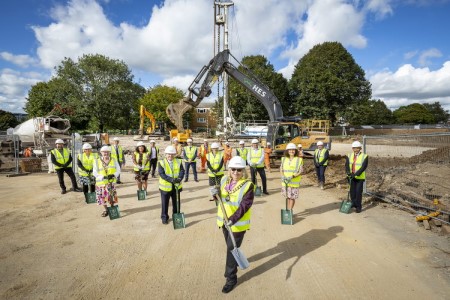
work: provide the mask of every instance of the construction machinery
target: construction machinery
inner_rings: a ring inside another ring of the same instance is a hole
[[[304,120],[300,117],[284,117],[280,101],[278,99],[267,86],[261,82],[244,66],[248,71],[246,75],[242,72],[230,62],[230,56],[239,63],[237,59],[232,56],[229,50],[223,50],[216,55],[209,63],[202,68],[191,84],[188,89],[188,95],[177,103],[169,105],[166,111],[169,117],[178,128],[182,128],[182,115],[190,109],[198,106],[203,99],[211,95],[213,86],[224,72],[234,79],[255,96],[268,112],[269,120],[267,134],[264,138],[260,138],[263,144],[270,142],[273,148],[273,155],[280,157],[282,156],[288,143],[302,144],[303,151],[314,151],[317,147],[317,142],[322,141],[327,149],[331,149],[331,142],[328,132],[330,123],[326,120]]]
[[[140,105],[140,119],[139,136],[135,136],[133,140],[141,140],[148,139],[148,137],[162,137],[162,136],[166,137],[165,123],[156,121],[156,119],[152,113],[145,109],[144,105]],[[145,118],[148,118],[150,122],[150,126],[148,126],[145,130],[145,132],[147,136],[144,137],[144,130]]]

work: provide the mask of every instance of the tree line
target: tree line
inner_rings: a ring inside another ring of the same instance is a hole
[[[280,101],[285,116],[300,116],[304,118],[329,119],[335,126],[339,121],[356,125],[418,124],[427,124],[447,122],[449,115],[438,102],[427,104],[414,103],[391,111],[380,99],[371,99],[371,83],[366,80],[364,71],[355,61],[349,52],[339,42],[326,42],[315,46],[297,62],[291,80],[285,79],[281,74],[276,72],[272,64],[262,55],[248,56],[244,57],[238,69],[244,73],[250,72],[271,90]],[[55,74],[49,81],[36,83],[30,89],[24,109],[29,117],[46,116],[51,112],[61,117],[69,119],[74,130],[95,132],[115,129],[124,130],[139,127],[139,105],[143,105],[160,121],[171,124],[165,112],[167,105],[180,101],[184,95],[183,91],[174,87],[159,85],[147,88],[133,81],[134,77],[130,69],[123,61],[112,59],[99,54],[91,54],[80,57],[77,62],[67,57],[55,69]],[[255,97],[238,83],[230,78],[229,91],[230,108],[236,121],[268,120],[268,113]],[[9,113],[0,111],[0,129],[5,129],[14,125]],[[217,95],[215,111],[221,112],[222,95]]]

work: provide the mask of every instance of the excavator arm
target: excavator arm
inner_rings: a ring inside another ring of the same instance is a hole
[[[280,120],[283,116],[282,107],[277,97],[272,93],[268,87],[255,78],[247,75],[238,70],[234,65],[229,62],[230,53],[229,50],[224,50],[216,55],[207,65],[203,67],[189,87],[188,90],[188,96],[182,99],[177,103],[171,104],[167,107],[166,112],[169,118],[176,126],[179,131],[183,130],[183,124],[182,120],[183,114],[191,108],[198,106],[204,98],[209,96],[212,92],[212,88],[224,71],[237,81],[249,91],[261,102],[268,112],[270,121]]]
[[[141,105],[140,108],[140,124],[139,133],[142,137],[144,133],[144,125],[145,117],[147,117],[150,121],[151,124],[149,128],[147,128],[147,134],[150,134],[154,132],[156,127],[156,121],[154,117],[151,113],[147,111],[143,105]]]

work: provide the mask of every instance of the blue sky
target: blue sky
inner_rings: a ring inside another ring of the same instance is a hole
[[[27,94],[32,85],[50,78],[54,68],[65,57],[77,58],[88,53],[101,53],[111,58],[123,60],[132,69],[136,81],[147,87],[160,83],[175,86],[185,91],[200,68],[213,57],[213,0],[42,0],[0,1],[0,109],[13,112],[22,112]],[[415,102],[424,103],[440,102],[446,110],[450,110],[450,46],[448,30],[450,26],[450,0],[313,0],[235,0],[230,19],[230,45],[232,53],[239,58],[245,55],[265,55],[280,73],[289,79],[298,60],[316,44],[328,41],[340,41],[366,73],[366,77],[372,84],[373,99],[381,99],[392,109]]]

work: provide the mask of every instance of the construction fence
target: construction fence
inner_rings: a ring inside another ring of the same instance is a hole
[[[394,203],[405,205],[419,211],[435,211],[439,210],[448,216],[450,208],[450,133],[436,133],[432,134],[412,135],[403,135],[363,136],[363,151],[369,155],[369,166],[366,172],[366,181],[365,192],[369,195]]]
[[[54,172],[54,168],[51,163],[50,154],[51,149],[47,149],[39,151],[33,151],[33,149],[26,147],[22,147],[22,143],[17,135],[0,134],[0,174],[12,175],[17,175],[31,173],[41,173],[46,172],[50,173]],[[73,161],[72,165],[76,173],[76,158],[78,154],[82,152],[81,147],[81,139],[73,135],[71,139],[66,140],[66,146],[71,150]]]

